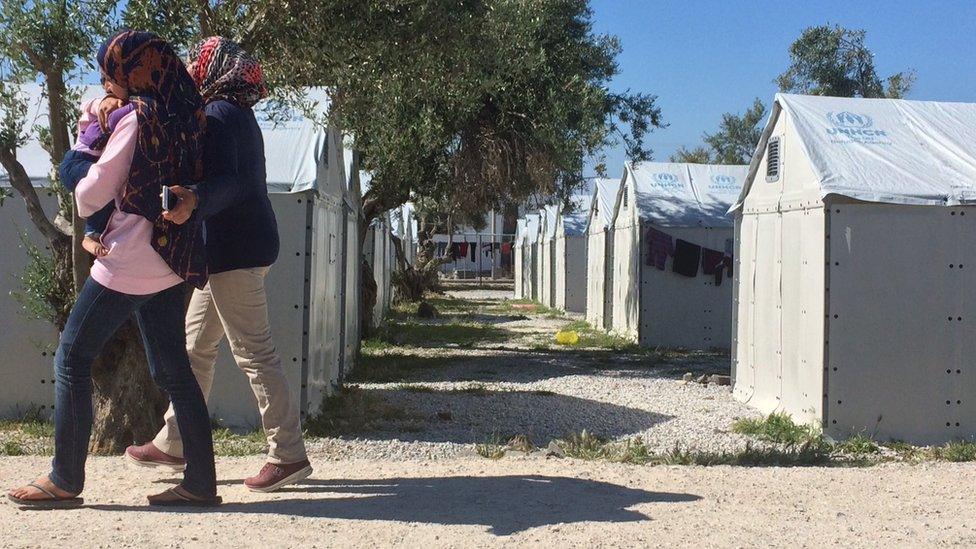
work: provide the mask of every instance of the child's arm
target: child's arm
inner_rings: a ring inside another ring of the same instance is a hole
[[[97,113],[97,108],[100,98],[95,98],[83,103],[81,107],[81,111],[78,122],[78,139],[82,135],[93,122],[97,122],[98,118]]]
[[[104,151],[98,161],[92,165],[87,174],[77,185],[75,194],[80,217],[87,217],[98,211],[118,196],[128,179],[133,155],[138,137],[138,121],[135,113],[130,113],[121,120],[109,139]]]

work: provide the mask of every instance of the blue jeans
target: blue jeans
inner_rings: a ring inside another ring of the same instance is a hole
[[[98,161],[98,157],[77,150],[69,150],[65,155],[59,167],[60,180],[69,192],[74,192],[77,185],[87,174],[91,166]],[[85,234],[89,235],[95,233],[100,234],[104,233],[111,216],[115,209],[114,202],[109,202],[106,206],[86,219]]]
[[[130,316],[135,315],[145,348],[152,377],[159,387],[169,395],[185,447],[184,454],[187,464],[182,486],[192,494],[202,497],[210,497],[216,494],[216,484],[211,425],[205,401],[191,368],[186,350],[184,320],[185,291],[182,284],[154,294],[144,295],[128,295],[107,288],[89,278],[78,297],[62,333],[55,358],[55,451],[50,479],[56,486],[70,493],[80,493],[84,486],[85,467],[93,417],[91,365],[103,347]]]

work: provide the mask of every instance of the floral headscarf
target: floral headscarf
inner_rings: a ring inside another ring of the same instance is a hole
[[[125,30],[110,37],[100,48],[97,58],[104,77],[128,90],[130,103],[134,106],[138,121],[138,141],[133,156],[129,176],[119,205],[122,211],[143,216],[153,224],[152,246],[176,274],[197,287],[203,287],[207,279],[205,246],[199,217],[195,214],[184,224],[177,225],[162,218],[160,193],[163,186],[184,185],[199,180],[202,174],[203,137],[206,123],[202,100],[183,63],[166,41],[153,33]]]
[[[236,43],[224,37],[215,36],[206,39],[197,45],[190,53],[191,75],[201,94],[205,104],[218,100],[226,100],[241,107],[250,108],[268,94],[259,62]]]

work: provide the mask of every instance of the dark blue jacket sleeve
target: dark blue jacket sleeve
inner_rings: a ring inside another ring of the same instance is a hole
[[[245,194],[245,187],[240,182],[238,176],[238,148],[237,137],[225,120],[219,117],[208,116],[204,148],[204,179],[196,186],[196,193],[198,198],[197,211],[206,219],[238,203]]]

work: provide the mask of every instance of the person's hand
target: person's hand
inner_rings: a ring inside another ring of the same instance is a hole
[[[197,196],[193,190],[177,185],[169,187],[171,193],[177,200],[176,204],[169,210],[163,212],[163,218],[178,225],[184,224],[191,216],[197,205]]]
[[[113,96],[106,95],[101,101],[97,109],[98,120],[103,132],[109,131],[108,122],[109,114],[125,105],[124,101]]]
[[[97,258],[105,257],[109,251],[100,241],[90,236],[86,235],[83,240],[82,245],[84,249]]]

